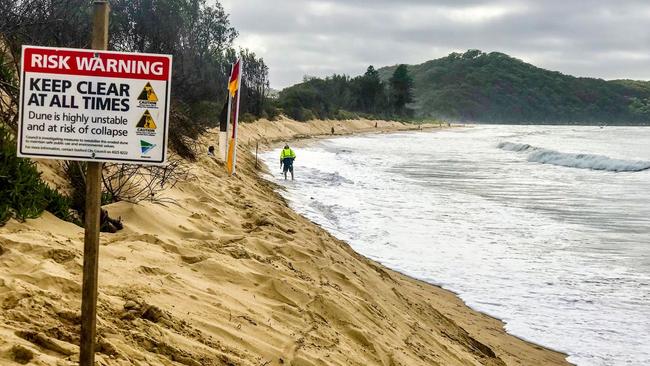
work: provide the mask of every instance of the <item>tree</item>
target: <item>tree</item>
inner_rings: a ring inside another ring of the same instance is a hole
[[[260,116],[263,114],[268,101],[267,95],[270,88],[268,76],[269,68],[264,62],[262,58],[257,58],[255,54],[247,49],[240,50],[240,56],[243,62],[243,71],[241,103],[241,114],[250,113],[256,116]]]
[[[236,57],[236,53],[232,48],[232,44],[238,33],[230,24],[228,16],[219,2],[208,4],[203,0],[112,0],[111,5],[111,47],[119,51],[173,54],[173,97],[190,104],[205,100],[217,101],[225,99],[225,87],[230,71],[230,64]]]
[[[407,111],[406,104],[413,102],[413,88],[414,82],[407,69],[407,65],[401,63],[396,69],[389,81],[390,91],[390,100],[395,114],[400,115],[405,115]]]
[[[90,18],[92,11],[92,1],[86,0],[63,0],[59,1],[25,0],[1,0],[0,5],[0,118],[13,129],[17,128],[18,105],[19,92],[18,81],[21,46],[25,44],[48,46],[86,48],[89,42]]]
[[[376,113],[380,107],[384,86],[380,79],[379,73],[371,64],[364,75],[358,78],[359,89],[358,106],[361,111],[369,113]]]

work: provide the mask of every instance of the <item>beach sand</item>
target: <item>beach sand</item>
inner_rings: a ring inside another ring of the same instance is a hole
[[[500,321],[472,310],[450,292],[401,275],[363,257],[313,223],[293,212],[274,190],[274,186],[259,177],[250,148],[259,139],[265,144],[315,135],[327,135],[333,125],[337,134],[413,128],[396,122],[372,121],[329,121],[302,123],[284,120],[279,122],[262,121],[242,125],[237,175],[228,178],[221,163],[204,153],[196,163],[188,163],[193,177],[163,194],[175,203],[115,203],[105,207],[113,217],[121,216],[125,230],[101,236],[99,280],[97,364],[104,365],[443,365],[566,365],[565,356],[506,334]],[[77,365],[78,355],[83,229],[45,212],[42,217],[22,223],[12,220],[0,229],[0,365],[18,365],[17,360],[32,365]],[[52,164],[44,164],[46,179],[62,184]],[[218,139],[214,130],[197,141],[203,147]]]

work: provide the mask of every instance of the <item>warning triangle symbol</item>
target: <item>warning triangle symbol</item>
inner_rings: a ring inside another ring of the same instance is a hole
[[[136,126],[136,127],[141,128],[152,129],[156,129],[157,127],[149,111],[147,110],[146,109],[141,118]]]
[[[153,88],[150,83],[151,82],[147,82],[142,91],[138,96],[138,100],[142,101],[157,102],[158,98]]]

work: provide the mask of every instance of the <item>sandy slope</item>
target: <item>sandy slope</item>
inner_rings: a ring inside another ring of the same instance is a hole
[[[228,179],[221,164],[204,155],[192,167],[193,178],[167,193],[178,204],[120,203],[107,206],[112,216],[122,216],[126,228],[117,234],[101,234],[98,362],[103,365],[548,365],[565,364],[564,356],[506,335],[499,321],[472,311],[451,293],[390,271],[352,251],[350,247],[290,210],[269,184],[256,176],[252,155],[241,148],[238,175]],[[83,230],[45,213],[42,218],[21,223],[12,220],[0,230],[0,365],[12,365],[25,354],[33,353],[32,365],[74,365],[77,358]],[[251,123],[242,127],[242,143],[261,135],[273,141],[301,134],[329,133],[330,124],[341,124],[340,131],[374,130],[374,121],[301,123],[284,121]],[[405,128],[397,123],[379,122],[382,129]],[[200,141],[204,144],[217,139],[213,133]]]

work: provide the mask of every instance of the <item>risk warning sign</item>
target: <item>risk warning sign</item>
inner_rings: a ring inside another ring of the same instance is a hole
[[[151,164],[163,164],[166,159],[172,57],[168,55],[143,54],[74,49],[23,46],[22,57],[21,92],[18,149],[18,155],[24,157],[64,159],[94,161],[109,161]]]

